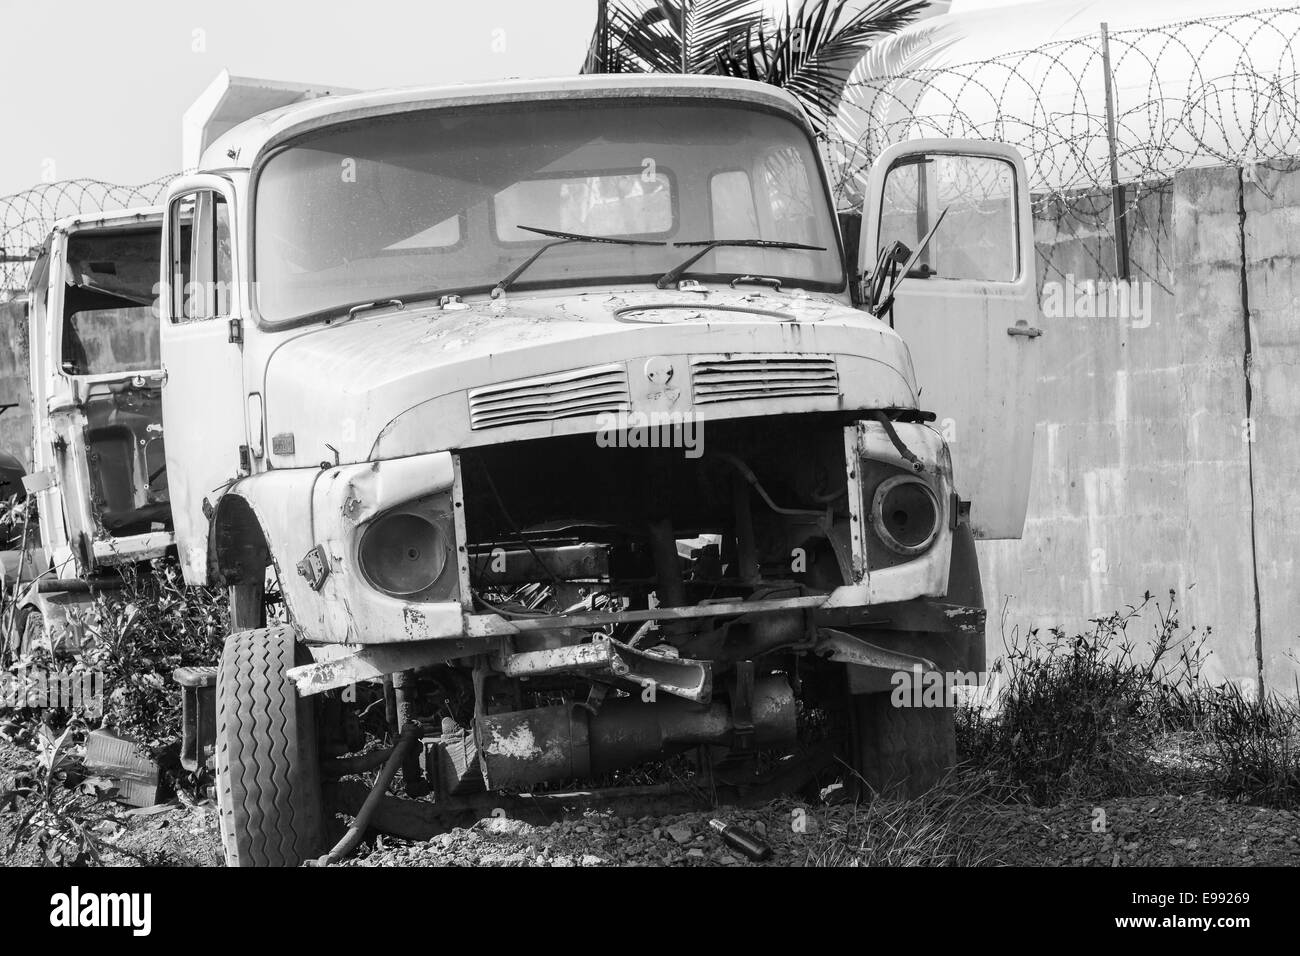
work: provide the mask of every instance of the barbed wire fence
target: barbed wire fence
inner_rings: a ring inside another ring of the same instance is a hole
[[[81,179],[42,183],[13,195],[0,197],[0,292],[16,292],[25,288],[35,256],[35,251],[44,241],[56,221],[72,216],[154,205],[159,202],[173,176],[169,175],[141,185],[124,186],[93,179]]]
[[[1174,174],[1196,166],[1290,163],[1300,152],[1300,105],[1295,41],[1300,32],[1300,5],[1190,21],[1107,32],[1101,23],[1093,36],[1043,44],[1033,49],[955,65],[926,66],[943,55],[946,44],[937,28],[914,30],[892,53],[905,66],[891,74],[850,79],[827,154],[839,208],[860,208],[871,162],[890,144],[917,138],[968,138],[1009,142],[1024,154],[1030,177],[1035,220],[1053,220],[1062,234],[1116,237],[1116,227],[1157,237],[1157,263],[1145,276],[1165,287],[1168,275],[1168,222],[1151,220],[1167,215]],[[1114,278],[1118,263],[1096,255],[1098,278]]]
[[[860,207],[871,162],[889,144],[924,137],[988,139],[1012,143],[1026,156],[1036,219],[1053,221],[1062,233],[1085,236],[1115,235],[1117,224],[1158,237],[1168,233],[1167,208],[1173,174],[1195,166],[1276,164],[1300,156],[1300,72],[1294,43],[1300,32],[1300,4],[1255,12],[1189,20],[1160,26],[1104,32],[1083,38],[1045,43],[1033,49],[955,65],[927,66],[947,45],[934,28],[914,29],[893,52],[904,67],[891,74],[851,79],[827,150],[836,200],[841,208]],[[33,253],[60,217],[158,203],[172,175],[135,187],[88,179],[44,183],[0,199],[0,292],[25,288]],[[1147,276],[1164,285],[1166,243],[1157,242],[1157,265]],[[1116,264],[1096,256],[1099,277],[1113,277]]]

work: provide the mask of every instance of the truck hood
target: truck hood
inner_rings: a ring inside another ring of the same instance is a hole
[[[915,375],[904,343],[886,324],[829,296],[741,291],[678,292],[652,290],[542,293],[365,314],[339,325],[310,327],[274,340],[262,384],[266,421],[266,451],[273,467],[309,466],[337,455],[344,462],[397,457],[424,452],[595,431],[610,411],[688,413],[708,419],[884,407],[916,407]]]

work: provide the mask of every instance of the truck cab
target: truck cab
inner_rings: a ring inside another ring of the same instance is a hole
[[[29,284],[30,305],[28,333],[33,422],[33,472],[23,481],[38,498],[41,574],[24,597],[23,640],[28,645],[45,630],[53,646],[78,645],[80,635],[67,632],[69,609],[90,602],[89,584],[111,580],[122,566],[164,555],[174,544],[163,435],[161,388],[163,384],[157,301],[163,211],[151,208],[84,216],[58,221],[41,249]]]
[[[984,620],[974,538],[1019,536],[1027,493],[1037,306],[1027,187],[1022,159],[1002,145],[927,140],[890,149],[872,171],[860,262],[844,247],[815,138],[796,100],[776,88],[738,80],[639,74],[320,97],[258,115],[212,142],[197,173],[172,183],[163,213],[160,327],[167,470],[176,544],[187,582],[230,587],[235,624],[215,682],[214,758],[227,859],[234,865],[299,863],[323,849],[322,777],[347,747],[337,722],[340,701],[381,680],[393,689],[408,789],[451,811],[477,790],[516,790],[601,774],[687,748],[714,748],[752,776],[760,750],[797,751],[806,714],[833,710],[839,752],[873,788],[925,789],[954,759],[951,700],[916,708],[890,700],[899,680],[980,670]],[[264,627],[266,574],[278,578],[290,624]]]

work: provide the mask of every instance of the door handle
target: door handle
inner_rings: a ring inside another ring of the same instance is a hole
[[[1011,336],[1022,336],[1030,338],[1035,338],[1043,335],[1043,330],[1023,324],[1018,325],[1007,328],[1007,334]]]

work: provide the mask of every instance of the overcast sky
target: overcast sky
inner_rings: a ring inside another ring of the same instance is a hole
[[[12,194],[44,179],[94,178],[133,186],[179,170],[180,164],[180,117],[223,67],[235,74],[361,88],[575,74],[580,66],[594,21],[596,0],[314,0],[308,3],[279,0],[60,0],[55,4],[21,0],[0,0],[0,195]],[[985,6],[1009,0],[957,0],[957,7]]]
[[[13,193],[41,180],[52,160],[56,179],[89,177],[133,185],[176,171],[180,165],[180,117],[223,67],[235,74],[364,88],[568,74],[579,69],[594,20],[595,0],[315,0],[309,4],[279,0],[113,0],[61,0],[56,4],[16,0],[0,0],[0,195]]]

